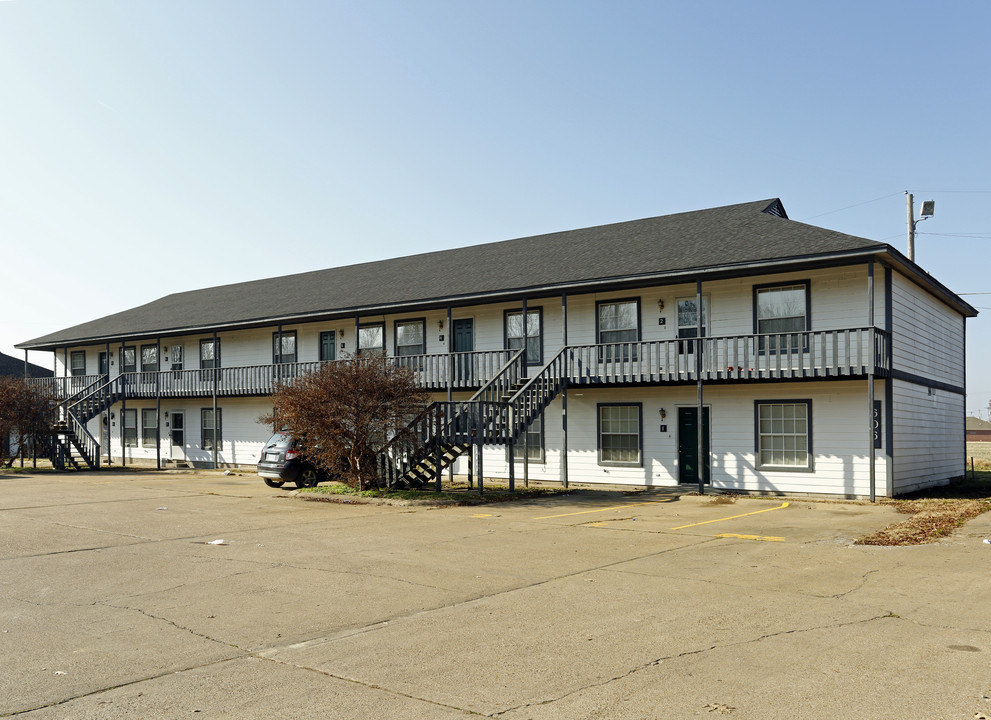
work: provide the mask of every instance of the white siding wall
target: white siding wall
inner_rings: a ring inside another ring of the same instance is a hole
[[[218,459],[221,465],[252,465],[256,463],[265,440],[271,435],[271,427],[258,422],[258,416],[271,411],[271,402],[264,398],[226,398],[218,400],[218,406],[222,411],[222,444]],[[191,398],[180,400],[162,400],[159,429],[162,459],[186,460],[201,465],[209,465],[214,460],[212,451],[201,449],[201,409],[212,408],[212,398]],[[155,443],[144,445],[141,429],[141,409],[155,407],[155,401],[135,400],[127,403],[127,410],[136,409],[138,425],[138,446],[125,448],[127,461],[154,462],[156,455]],[[111,454],[115,463],[120,463],[121,453],[122,412],[119,404],[114,406],[110,432]],[[185,447],[181,453],[171,449],[171,414],[177,411],[184,411],[185,427]],[[100,442],[101,418],[95,418],[88,423],[89,432]],[[101,448],[101,457],[105,460],[108,451],[105,446]]]
[[[959,386],[964,385],[964,318],[956,311],[944,304],[898,273],[893,273],[892,302],[892,344],[893,368],[931,379]]]
[[[894,440],[894,490],[897,495],[925,487],[944,484],[949,480],[964,475],[966,461],[964,396],[954,393],[922,386],[898,380],[893,380]]]
[[[742,386],[708,386],[703,398],[711,413],[712,481],[713,487],[753,491],[828,493],[866,496],[870,492],[869,463],[869,420],[866,382],[851,382],[767,384]],[[695,407],[695,387],[569,391],[569,482],[664,486],[678,484],[678,406]],[[756,468],[754,400],[812,399],[814,472],[763,471]],[[598,462],[597,404],[601,402],[642,403],[643,467],[600,466]],[[535,480],[560,481],[561,403],[559,398],[545,410],[545,463],[530,462],[530,477]],[[486,477],[508,478],[505,447],[487,447],[483,465]],[[876,494],[886,495],[887,450],[876,450]],[[876,398],[883,398],[883,383],[876,383]],[[461,460],[456,472],[467,472],[467,463]],[[522,462],[517,462],[516,479],[522,478]],[[661,419],[660,408],[665,408],[667,418]],[[660,425],[667,425],[667,432],[660,433]]]

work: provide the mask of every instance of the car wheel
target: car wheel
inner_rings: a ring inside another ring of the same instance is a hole
[[[262,478],[266,485],[272,488],[279,488],[284,485],[284,481],[280,480],[276,480],[269,478]]]
[[[296,482],[297,488],[312,487],[317,485],[319,481],[317,470],[311,466],[307,465],[302,468]]]

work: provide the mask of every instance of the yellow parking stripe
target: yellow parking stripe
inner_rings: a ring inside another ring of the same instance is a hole
[[[684,525],[672,528],[670,530],[675,530],[698,526],[712,523],[725,521],[780,509],[788,507],[791,503],[785,502],[779,506],[733,516]]]
[[[717,538],[732,538],[754,540],[772,542],[782,542],[786,539],[783,537],[750,535],[730,533],[725,533],[714,536]]]
[[[537,520],[542,519],[548,519],[579,515],[594,513],[645,505],[652,504],[670,502],[672,498],[665,498],[667,499],[638,503],[634,503],[618,506],[614,506],[585,511],[538,517],[533,518]]]

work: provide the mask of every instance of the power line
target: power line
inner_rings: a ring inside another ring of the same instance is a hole
[[[979,233],[933,233],[917,232],[916,235],[926,235],[940,237],[949,237],[969,239],[991,239],[991,234]]]
[[[841,208],[805,218],[805,220],[810,220],[846,210],[876,202],[903,194],[901,193],[894,193],[882,197]]]

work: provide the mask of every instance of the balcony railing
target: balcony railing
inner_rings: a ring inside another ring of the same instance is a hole
[[[874,328],[859,328],[827,331],[811,331],[783,334],[756,334],[671,340],[573,346],[569,348],[567,369],[569,381],[574,384],[611,383],[659,383],[697,381],[700,371],[703,381],[823,378],[866,375],[869,371],[881,377],[890,374],[890,342],[888,333]]]
[[[869,372],[882,377],[890,374],[890,336],[874,327],[779,334],[756,334],[605,344],[571,345],[543,373],[566,374],[572,385],[696,382],[700,370],[703,381],[727,381],[865,376]],[[277,385],[318,369],[324,362],[304,362],[171,371],[125,373],[124,390],[126,397],[167,398],[221,396],[263,396],[273,393]],[[475,390],[496,376],[510,360],[513,350],[389,357],[389,361],[412,369],[418,385],[429,390]],[[30,383],[48,387],[57,398],[71,397],[104,378],[99,375],[29,379]]]

